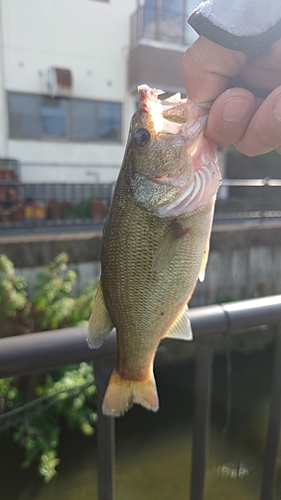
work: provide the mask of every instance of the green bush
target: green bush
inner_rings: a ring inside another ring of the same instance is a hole
[[[76,282],[77,277],[76,272],[67,268],[68,256],[64,253],[60,253],[47,267],[44,273],[38,275],[38,283],[36,287],[36,294],[32,302],[32,315],[34,322],[35,331],[51,330],[66,327],[85,325],[89,317],[93,301],[96,284],[91,282],[81,293],[78,297],[71,297],[70,295]]]
[[[25,448],[25,459],[23,466],[29,466],[34,460],[38,460],[38,470],[47,482],[55,475],[57,466],[60,461],[57,455],[62,420],[71,428],[77,428],[87,435],[94,433],[96,418],[94,395],[95,391],[93,368],[91,363],[80,363],[80,364],[52,372],[44,375],[4,379],[0,380],[0,431],[11,428],[14,440]],[[90,314],[96,283],[91,283],[76,297],[70,296],[76,283],[76,272],[67,268],[68,256],[62,252],[47,266],[44,273],[38,275],[35,298],[28,298],[27,284],[23,277],[16,276],[13,264],[5,255],[0,255],[0,310],[1,336],[17,335],[86,324]]]
[[[0,255],[0,325],[1,323],[0,337],[20,334],[29,332],[31,327],[29,323],[30,309],[31,305],[27,297],[27,284],[23,277],[16,276],[12,262],[4,255]]]

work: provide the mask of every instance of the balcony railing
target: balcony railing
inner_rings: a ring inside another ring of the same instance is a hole
[[[90,226],[103,223],[106,217],[115,184],[21,184],[3,179],[0,183],[0,228],[38,227]],[[234,219],[242,219],[269,220],[275,218],[281,218],[281,179],[224,179],[218,194],[215,211],[214,221]]]
[[[276,334],[275,355],[266,442],[264,453],[264,461],[260,500],[273,500],[279,444],[281,417],[281,295],[270,297],[190,309],[190,315],[194,336],[196,355],[195,398],[192,463],[190,493],[189,500],[204,500],[206,448],[209,430],[212,383],[213,348],[208,341],[209,335],[218,334],[232,335],[236,331],[261,325],[279,325]],[[70,328],[60,330],[0,339],[0,377],[8,377],[27,374],[37,371],[46,371],[62,366],[87,361],[94,362],[98,404],[97,452],[98,458],[98,500],[114,500],[115,427],[114,418],[103,416],[101,409],[101,404],[111,371],[116,362],[116,341],[114,331],[108,338],[102,347],[96,351],[91,351],[86,344],[86,328]],[[176,340],[165,341],[167,347]]]
[[[145,39],[153,40],[167,43],[179,44],[185,46],[188,44],[188,28],[186,16],[170,10],[160,9],[148,6],[142,6],[131,16],[131,46],[135,46],[140,40]]]
[[[0,228],[15,227],[71,225],[83,225],[104,222],[112,195],[113,184],[19,184],[18,182],[9,180],[0,180]]]
[[[280,203],[281,195],[281,179],[275,179],[267,177],[262,179],[223,179],[218,195],[215,210],[215,220],[230,219],[269,219],[281,217],[281,207]]]

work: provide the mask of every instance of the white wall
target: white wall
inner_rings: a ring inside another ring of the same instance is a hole
[[[124,146],[123,144],[108,144],[78,143],[53,142],[21,140],[9,140],[9,156],[21,159],[21,181],[25,183],[56,182],[73,182],[77,183],[114,182],[117,177],[122,161]]]
[[[206,271],[206,277],[203,283],[198,282],[191,303],[192,307],[215,303],[218,300],[228,301],[232,298],[249,298],[260,295],[262,290],[263,295],[277,294],[281,293],[281,250],[280,246],[270,247],[261,245],[237,250],[234,247],[225,252],[223,248],[219,251],[211,251]],[[70,268],[76,270],[78,274],[77,279],[77,290],[82,289],[89,281],[98,279],[100,274],[100,262],[82,262],[75,264],[71,264]],[[16,274],[24,276],[28,283],[29,291],[32,292],[37,282],[37,274],[44,271],[44,267],[35,267],[33,268],[16,268]],[[235,242],[235,232],[233,236]]]
[[[132,106],[132,99],[127,92],[127,58],[129,46],[130,15],[136,10],[137,0],[112,0],[108,3],[90,0],[0,0],[2,9],[3,49],[3,69],[0,78],[0,86],[2,77],[5,90],[38,93],[46,93],[45,72],[49,66],[67,68],[71,70],[73,78],[72,96],[85,98],[117,101],[123,103],[123,144],[91,144],[44,141],[14,140],[8,139],[2,123],[0,127],[0,156],[8,156],[18,158],[22,163],[22,182],[57,182],[57,176],[64,182],[92,182],[98,173],[99,182],[110,182],[115,180],[121,164]],[[1,103],[1,88],[0,90],[0,113],[6,102]],[[75,169],[76,165],[80,165],[79,175]]]

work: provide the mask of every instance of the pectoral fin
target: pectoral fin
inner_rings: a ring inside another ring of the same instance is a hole
[[[168,232],[163,239],[159,244],[154,256],[151,269],[153,271],[161,271],[165,270],[176,254],[179,247],[181,243],[181,239],[175,239],[172,232],[168,230]]]
[[[91,316],[89,321],[87,341],[90,348],[99,348],[114,327],[110,316],[105,303],[104,298],[102,287],[101,280],[99,280],[98,286],[92,310]]]
[[[164,337],[166,338],[170,338],[186,340],[192,340],[193,336],[190,321],[188,315],[188,308],[186,305],[183,310],[165,335]]]
[[[173,219],[169,226],[168,225],[167,230],[163,238],[160,242],[156,250],[153,260],[151,270],[154,271],[161,271],[165,270],[175,256],[183,240],[183,237],[189,232],[189,228],[183,228],[177,220],[178,219]]]

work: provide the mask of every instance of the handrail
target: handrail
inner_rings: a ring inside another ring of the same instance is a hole
[[[281,185],[281,179],[272,178],[268,177],[264,177],[266,178],[254,179],[246,178],[248,179],[232,179],[226,178],[222,180],[222,186],[233,187],[262,187],[266,186],[275,187],[280,187]]]
[[[97,438],[98,496],[99,500],[114,500],[115,431],[114,418],[104,416],[101,409],[102,401],[111,371],[114,365],[117,351],[115,334],[113,331],[99,350],[89,350],[86,341],[86,327],[78,327],[0,339],[0,378],[47,370],[84,361],[94,361],[97,395],[98,421]],[[212,381],[212,369],[213,349],[210,343],[203,342],[212,334],[231,334],[238,330],[265,325],[281,325],[281,295],[210,306],[194,308],[190,310],[190,318],[194,335],[196,351],[195,401],[190,500],[204,500],[206,446],[209,428]],[[269,417],[260,500],[273,500],[280,432],[281,416],[281,327],[279,326],[276,338],[276,344]],[[165,342],[174,342],[173,339]]]
[[[99,350],[89,350],[86,341],[86,327],[75,327],[52,331],[5,338],[0,339],[0,378],[8,377],[21,374],[47,370],[84,361],[91,361],[112,356],[116,353],[116,343],[114,330]],[[276,324],[281,321],[281,295],[267,297],[201,307],[190,309],[189,314],[195,339],[200,337],[227,332],[231,333],[241,329],[254,327],[264,324]]]

